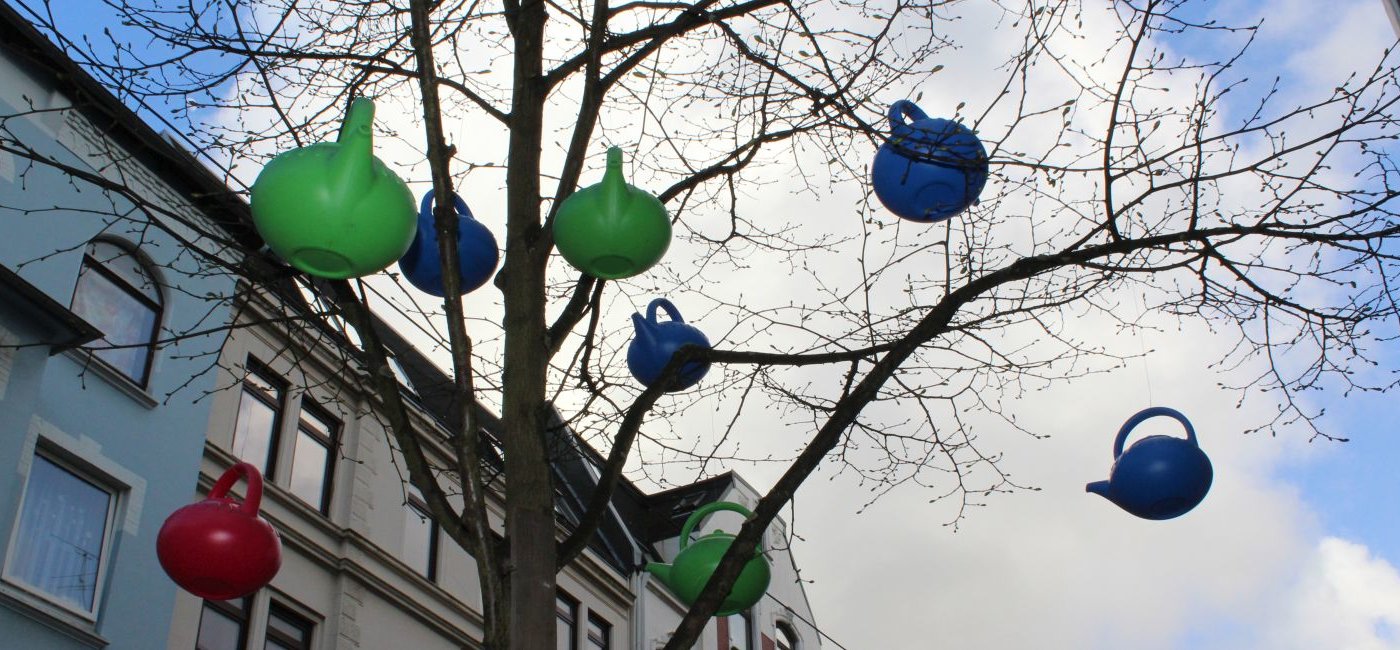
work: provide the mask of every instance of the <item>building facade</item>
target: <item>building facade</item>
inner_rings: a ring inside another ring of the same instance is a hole
[[[482,621],[474,560],[437,530],[412,490],[350,336],[318,313],[313,289],[290,282],[262,287],[238,278],[241,260],[224,250],[258,250],[245,204],[199,162],[152,130],[6,5],[0,5],[0,467],[0,568],[0,630],[7,647],[236,650],[271,648],[315,649],[478,648]],[[556,620],[561,650],[662,648],[686,607],[643,567],[675,558],[681,524],[699,506],[721,498],[753,507],[758,493],[731,473],[651,495],[624,481],[592,546],[559,575]],[[203,601],[170,583],[155,558],[155,535],[167,514],[208,492],[220,473],[242,459],[266,475],[261,511],[283,539],[283,568],[268,587],[238,601]],[[769,595],[749,612],[713,621],[696,647],[708,650],[813,650],[821,646],[780,521],[765,539],[774,576]],[[431,455],[451,457],[443,441],[448,377],[407,340],[383,327],[401,387]],[[555,473],[561,537],[576,518],[598,475],[602,457],[560,425]],[[700,530],[737,529],[738,516],[720,512]],[[500,499],[490,505],[499,523]],[[482,440],[493,440],[489,421]]]
[[[199,336],[167,341],[168,332],[188,332],[228,320],[227,307],[204,297],[231,294],[234,279],[188,253],[192,247],[206,247],[216,256],[220,244],[207,235],[219,232],[208,190],[168,148],[146,146],[160,137],[121,123],[130,113],[62,57],[4,5],[0,8],[0,293],[0,391],[0,647],[41,649],[100,648],[143,650],[164,646],[178,591],[162,573],[154,553],[154,539],[167,513],[187,502],[193,490],[210,406],[192,399],[215,385],[212,371],[223,337]],[[114,187],[139,194],[149,211]]]

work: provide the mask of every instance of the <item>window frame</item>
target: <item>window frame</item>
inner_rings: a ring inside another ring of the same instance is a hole
[[[579,650],[578,641],[580,602],[562,589],[557,589],[556,594],[556,631],[559,621],[566,623],[570,633],[568,640],[567,650]],[[563,617],[565,612],[560,608],[561,603],[567,605],[568,618]],[[556,650],[558,645],[558,639],[556,639]]]
[[[266,650],[268,641],[272,641],[295,650],[313,650],[315,643],[316,621],[312,620],[287,604],[275,599],[269,600],[263,639],[263,645],[262,650]],[[295,627],[301,628],[305,633],[303,640],[299,641],[274,628],[271,621],[275,616]]]
[[[202,600],[199,622],[196,627],[195,650],[201,650],[199,633],[202,629],[202,623],[207,610],[211,609],[236,621],[239,625],[239,636],[235,647],[239,650],[243,650],[247,648],[251,632],[252,612],[252,596],[246,596],[242,598],[228,601]],[[236,601],[243,603],[242,610],[230,604]]]
[[[782,620],[778,620],[775,624],[775,646],[776,650],[801,650],[801,641],[794,627],[786,621]]]
[[[28,467],[24,475],[24,483],[12,523],[0,579],[53,606],[78,616],[87,622],[95,624],[102,608],[108,572],[110,567],[116,532],[119,527],[118,512],[127,489],[114,481],[84,468],[41,444],[34,447],[29,453]],[[33,462],[39,458],[74,477],[108,494],[108,501],[103,526],[103,530],[91,609],[86,610],[74,603],[57,597],[38,585],[34,584],[15,574],[15,555],[19,546],[25,507],[31,496]]]
[[[322,490],[320,504],[310,504],[322,514],[328,517],[332,500],[336,466],[340,448],[343,426],[339,419],[331,415],[330,411],[312,399],[309,395],[304,394],[300,396],[295,435],[291,444],[291,466],[287,475],[286,488],[291,495],[298,496],[292,490],[292,479],[297,466],[296,449],[302,435],[307,435],[326,448],[326,459],[321,470]],[[318,430],[313,426],[307,426],[307,415],[324,424],[327,431],[323,432]]]
[[[588,650],[593,650],[596,648],[603,650],[612,650],[612,633],[613,627],[612,623],[590,608],[586,617],[585,638],[585,643],[588,644]],[[595,624],[602,632],[601,645],[594,646],[594,640],[593,631]]]
[[[413,512],[419,515],[427,522],[429,529],[428,542],[427,575],[418,572],[415,566],[410,567],[415,575],[422,577],[435,584],[437,583],[439,576],[438,566],[439,558],[440,527],[431,515],[425,501],[415,491],[410,491],[407,495],[404,505],[405,510]],[[408,560],[401,558],[406,564]]]
[[[268,482],[272,482],[280,455],[279,448],[282,437],[282,431],[288,408],[290,382],[263,363],[249,355],[244,365],[244,376],[240,380],[239,405],[235,412],[235,419],[232,433],[229,442],[229,452],[241,460],[247,460],[236,454],[242,399],[246,396],[259,401],[273,410],[273,414],[267,456],[264,460],[265,467],[259,468]],[[259,386],[248,380],[253,376],[277,390],[277,395],[269,395]]]
[[[153,313],[154,317],[148,339],[142,347],[132,343],[130,349],[141,349],[145,351],[141,377],[133,377],[99,355],[102,349],[92,349],[107,342],[105,331],[98,339],[83,346],[89,358],[98,362],[105,368],[144,390],[149,387],[157,349],[156,343],[165,317],[165,300],[158,277],[153,269],[154,265],[133,246],[127,242],[106,237],[99,237],[91,240],[85,245],[78,275],[75,281],[70,307],[74,308],[83,284],[83,276],[90,269]],[[157,299],[153,299],[93,256],[92,247],[97,244],[105,244],[120,250],[125,256],[130,257],[150,282]]]

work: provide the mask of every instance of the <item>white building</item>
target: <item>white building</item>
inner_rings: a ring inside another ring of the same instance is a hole
[[[179,598],[168,645],[172,649],[230,650],[248,648],[248,639],[270,639],[287,648],[475,648],[480,637],[480,596],[473,559],[435,530],[417,496],[406,490],[404,473],[357,366],[346,357],[345,340],[332,329],[281,317],[289,299],[253,291],[237,310],[243,323],[281,321],[277,324],[234,328],[224,348],[219,391],[214,394],[200,485],[206,492],[223,470],[241,458],[262,468],[266,476],[262,513],[282,534],[285,564],[269,587],[239,602],[206,602],[186,593]],[[613,501],[613,511],[587,552],[558,576],[560,649],[654,649],[662,646],[686,609],[667,589],[642,569],[647,562],[673,559],[682,522],[700,505],[722,499],[753,507],[758,493],[733,474],[728,474],[649,496],[624,481]],[[697,648],[767,650],[821,647],[779,520],[767,537],[774,578],[768,596],[751,611],[712,623]],[[404,390],[421,430],[445,433],[434,416],[445,412],[450,380],[399,336],[384,327],[380,334],[394,354]],[[574,521],[602,459],[569,434],[555,465],[560,520]],[[738,530],[739,516],[719,512],[700,528]],[[442,441],[425,435],[429,448],[445,459],[450,453]]]

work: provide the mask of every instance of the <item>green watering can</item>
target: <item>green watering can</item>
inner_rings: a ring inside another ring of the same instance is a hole
[[[645,569],[654,575],[688,606],[694,603],[707,583],[736,536],[721,531],[715,531],[690,544],[690,538],[694,527],[707,515],[715,511],[730,510],[751,517],[752,513],[741,505],[730,502],[715,502],[698,508],[686,521],[680,536],[680,551],[672,564],[649,563]],[[749,609],[763,597],[771,579],[769,564],[760,552],[756,552],[754,557],[747,562],[730,592],[714,616],[727,616]]]
[[[560,205],[553,227],[556,247],[569,263],[585,273],[601,279],[620,279],[640,274],[660,260],[669,246],[671,234],[670,220],[665,208],[656,197],[625,182],[622,170],[622,152],[618,147],[608,149],[606,171],[602,182],[577,191]]]
[[[414,240],[416,219],[415,201],[405,182],[372,154],[373,101],[361,97],[353,102],[335,142],[324,142],[283,152],[266,165],[251,188],[251,211],[256,229],[272,250],[297,269],[311,275],[333,279],[344,279],[368,275],[382,270],[401,257]]]

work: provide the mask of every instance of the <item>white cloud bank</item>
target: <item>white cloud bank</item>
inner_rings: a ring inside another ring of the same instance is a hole
[[[1400,648],[1400,574],[1392,564],[1374,555],[1363,545],[1333,537],[1326,537],[1319,542],[1290,595],[1288,610],[1279,612],[1277,634],[1269,640],[1268,647],[1284,650],[1326,648],[1341,650],[1392,650]]]

